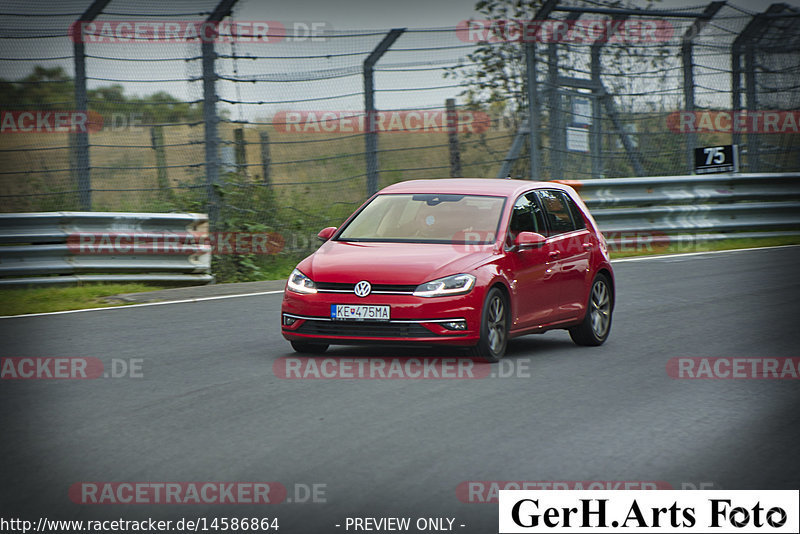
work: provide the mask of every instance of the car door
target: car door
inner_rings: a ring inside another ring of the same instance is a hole
[[[541,233],[546,231],[544,218],[534,193],[530,192],[519,197],[514,204],[505,243],[506,255],[510,272],[508,273],[514,295],[512,307],[513,318],[512,329],[524,329],[550,322],[557,303],[557,288],[554,278],[554,262],[549,260],[544,247],[535,247],[519,249],[513,245],[515,237],[522,231]]]
[[[547,189],[536,191],[547,225],[547,240],[545,250],[549,261],[554,262],[552,278],[557,288],[556,302],[552,317],[553,321],[561,321],[573,319],[582,316],[586,301],[590,272],[590,257],[593,246],[592,235],[588,230],[580,210],[564,191]]]

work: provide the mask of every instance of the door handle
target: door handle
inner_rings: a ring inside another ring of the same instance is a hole
[[[592,243],[584,243],[582,246],[585,251],[588,251],[592,249],[593,247]]]
[[[560,251],[550,251],[548,255],[551,260],[557,260],[560,256]]]

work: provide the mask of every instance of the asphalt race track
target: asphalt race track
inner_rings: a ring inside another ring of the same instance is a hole
[[[512,376],[462,380],[416,379],[285,380],[274,375],[273,362],[294,352],[278,331],[281,294],[0,320],[1,357],[98,357],[108,372],[114,359],[140,366],[140,376],[86,380],[0,380],[0,508],[6,517],[65,519],[278,517],[281,532],[343,532],[346,516],[455,517],[454,530],[467,533],[497,531],[497,504],[469,502],[455,490],[466,481],[659,481],[677,489],[702,485],[718,489],[797,489],[800,485],[800,380],[681,380],[667,376],[667,360],[679,357],[797,357],[800,309],[800,247],[779,248],[616,262],[617,304],[610,339],[600,348],[577,348],[563,331],[513,340],[501,369]],[[287,487],[287,501],[277,504],[74,504],[67,495],[72,484],[89,481],[104,482],[271,481]],[[324,357],[455,357],[461,353],[436,349],[333,347]],[[314,483],[321,492],[315,502],[299,502]]]

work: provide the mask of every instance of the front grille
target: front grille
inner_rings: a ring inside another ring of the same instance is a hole
[[[302,334],[336,337],[349,337],[353,336],[364,337],[390,337],[401,338],[424,337],[436,337],[435,333],[416,323],[394,323],[358,321],[322,321],[308,320],[295,331]]]
[[[394,292],[413,293],[417,286],[413,285],[378,284],[372,284],[372,292]],[[355,284],[349,283],[321,282],[315,282],[318,291],[354,291]]]

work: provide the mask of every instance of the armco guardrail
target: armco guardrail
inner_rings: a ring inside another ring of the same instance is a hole
[[[602,231],[613,238],[619,234],[654,233],[681,235],[695,241],[732,238],[767,237],[800,234],[800,174],[792,173],[775,174],[728,174],[689,176],[601,179],[578,181],[558,180],[575,188],[589,208]]]
[[[0,286],[31,284],[56,284],[80,282],[126,282],[207,283],[214,280],[210,272],[211,248],[208,244],[208,217],[204,214],[113,213],[100,212],[49,212],[35,213],[0,214]],[[110,241],[121,235],[130,243],[130,251],[125,251],[119,246],[103,247],[104,239]],[[93,245],[85,246],[86,241]]]
[[[203,214],[114,213],[91,212],[52,212],[44,213],[0,214],[0,286],[27,284],[52,284],[85,281],[115,281],[207,283],[214,280],[210,272],[211,249],[208,238],[208,217]],[[675,243],[735,238],[748,238],[800,235],[800,173],[744,174],[600,179],[579,181],[559,180],[577,189],[610,243],[623,242],[636,235],[667,236],[664,241]],[[118,234],[135,243],[128,252],[118,243],[103,249],[104,239],[113,240]]]

